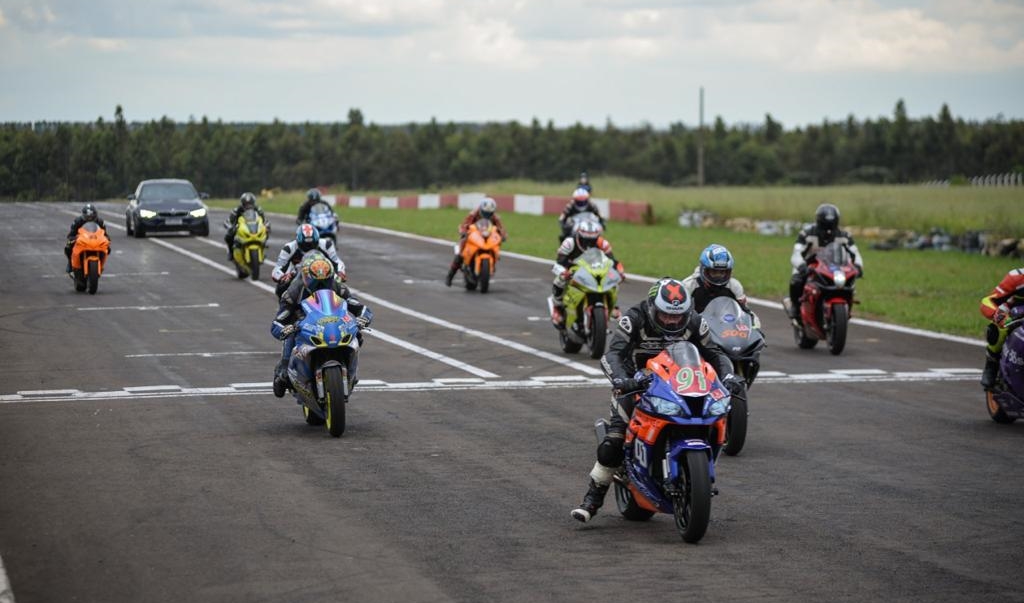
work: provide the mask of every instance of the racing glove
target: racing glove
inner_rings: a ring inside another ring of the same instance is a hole
[[[645,375],[637,379],[631,378],[616,378],[612,379],[613,392],[617,395],[622,395],[643,390],[653,381],[653,376],[649,375]]]
[[[742,394],[745,386],[744,381],[734,374],[730,373],[724,377],[723,384],[730,393],[732,395]]]

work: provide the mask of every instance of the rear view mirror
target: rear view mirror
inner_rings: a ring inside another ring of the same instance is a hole
[[[127,199],[130,201],[132,201],[136,199],[136,197],[134,193],[132,193],[127,195]]]

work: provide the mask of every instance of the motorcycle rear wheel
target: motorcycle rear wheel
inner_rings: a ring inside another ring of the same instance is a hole
[[[845,346],[847,333],[847,327],[849,320],[849,307],[843,303],[838,303],[832,306],[832,314],[831,323],[828,327],[827,332],[829,349],[832,355],[837,355],[841,354]]]
[[[313,412],[307,407],[304,404],[302,408],[305,421],[309,425],[318,426],[322,426],[325,422],[324,418],[321,417]]]
[[[565,353],[574,354],[579,352],[582,347],[582,343],[579,343],[569,338],[567,334],[567,329],[572,327],[567,326],[563,329],[558,330],[560,346]]]
[[[647,521],[653,517],[655,513],[639,506],[636,502],[628,488],[617,482],[614,485],[614,492],[617,507],[620,513],[626,520],[633,521]]]
[[[686,450],[685,454],[685,483],[680,484],[683,494],[673,497],[673,513],[677,530],[684,541],[688,543],[696,543],[705,535],[710,520],[711,500],[711,491],[708,458],[704,450]]]
[[[346,398],[344,394],[344,378],[340,366],[329,366],[323,370],[323,378],[325,393],[326,424],[328,431],[332,437],[339,437],[344,433],[346,425],[345,410]]]
[[[986,391],[986,404],[989,415],[992,420],[999,424],[1010,424],[1016,421],[1016,417],[1009,417],[1002,409],[995,399],[992,391]]]
[[[794,340],[797,346],[801,349],[811,349],[815,347],[818,341],[816,338],[810,338],[805,335],[804,327],[800,326],[793,326]]]

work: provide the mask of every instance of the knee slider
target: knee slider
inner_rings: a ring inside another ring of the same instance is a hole
[[[610,433],[599,445],[597,451],[597,459],[600,464],[606,467],[617,467],[621,465],[624,459],[624,454],[623,445],[624,439],[620,436],[617,437]]]

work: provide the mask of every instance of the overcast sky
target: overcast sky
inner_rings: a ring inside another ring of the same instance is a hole
[[[935,115],[946,102],[954,115],[977,121],[993,117],[1024,118],[1024,0],[102,0],[0,0],[0,121],[110,119],[117,104],[124,105],[127,120],[210,118],[228,121],[344,121],[350,108],[359,108],[368,121],[383,124],[429,121],[531,121],[630,126],[648,122],[659,128],[673,122],[698,123],[698,87],[705,87],[707,122],[720,114],[727,123],[761,122],[769,112],[787,128],[833,119],[891,116],[897,99],[904,98],[911,116]]]

